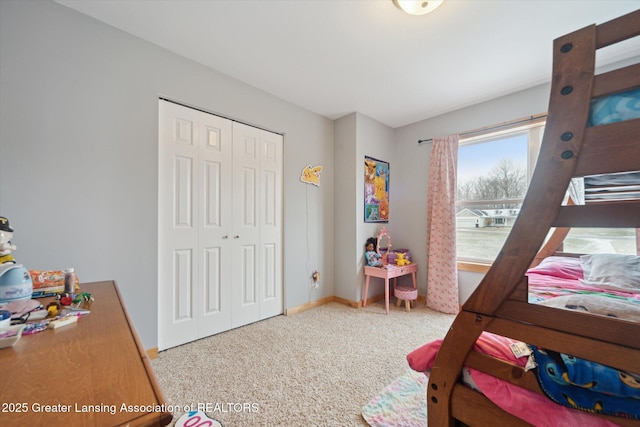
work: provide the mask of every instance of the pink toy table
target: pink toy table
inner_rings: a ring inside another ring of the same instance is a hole
[[[385,303],[386,313],[389,314],[389,295],[390,291],[389,284],[389,279],[394,278],[394,286],[396,285],[397,277],[409,274],[412,274],[413,287],[417,289],[416,282],[416,273],[418,268],[417,264],[413,263],[400,267],[396,265],[388,264],[381,268],[377,267],[365,266],[364,269],[366,279],[365,284],[365,294],[363,307],[366,307],[368,294],[369,283],[370,277],[376,277],[385,279]]]

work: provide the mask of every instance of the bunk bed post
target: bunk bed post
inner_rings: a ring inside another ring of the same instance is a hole
[[[451,416],[451,400],[453,389],[457,382],[459,374],[468,353],[486,326],[490,318],[463,311],[458,314],[445,338],[437,357],[436,362],[431,371],[427,391],[427,410],[429,427],[452,427],[455,421]]]

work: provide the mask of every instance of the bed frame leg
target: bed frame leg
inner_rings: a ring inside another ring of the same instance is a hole
[[[431,372],[427,391],[428,427],[451,427],[456,425],[451,413],[451,399],[454,387],[458,381],[465,359],[480,335],[492,318],[470,312],[462,311],[457,316],[443,342],[437,356]]]

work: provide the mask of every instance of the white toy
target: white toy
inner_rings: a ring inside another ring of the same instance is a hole
[[[31,277],[29,271],[20,264],[17,265],[12,253],[16,248],[11,241],[14,231],[11,227],[7,218],[0,216],[0,304],[9,303],[13,301],[27,300],[31,299],[33,287]]]
[[[13,237],[13,230],[10,226],[9,221],[6,217],[0,217],[0,264],[9,263],[15,263],[15,260],[12,254],[17,248],[11,241]]]

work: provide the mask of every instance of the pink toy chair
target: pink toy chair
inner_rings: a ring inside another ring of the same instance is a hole
[[[400,307],[401,301],[405,301],[405,310],[410,313],[410,306],[417,301],[418,292],[416,288],[407,286],[395,286],[394,289],[394,295],[397,299],[396,306]]]

